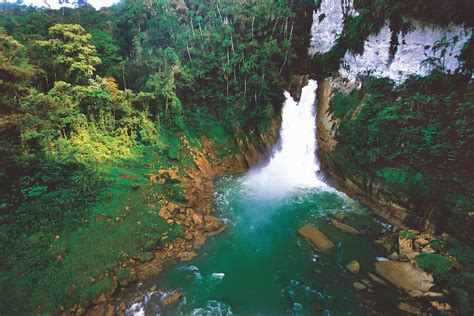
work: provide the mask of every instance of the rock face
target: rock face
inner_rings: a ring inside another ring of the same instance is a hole
[[[312,244],[315,247],[322,252],[327,254],[333,251],[335,247],[334,243],[329,240],[323,233],[314,226],[310,224],[308,224],[299,229],[298,233],[302,236],[308,239]]]
[[[379,262],[375,263],[375,270],[379,275],[399,288],[403,289],[407,293],[420,291],[421,292],[427,292],[434,285],[432,276],[428,274],[418,267],[408,262],[400,262],[386,261],[384,262]]]
[[[386,76],[398,82],[412,74],[425,74],[435,67],[432,65],[426,65],[422,62],[430,57],[439,58],[443,55],[441,50],[432,50],[436,43],[444,38],[450,42],[444,53],[445,58],[443,64],[446,70],[454,71],[459,65],[457,58],[463,46],[470,39],[471,31],[468,27],[452,24],[443,27],[436,25],[419,22],[415,20],[403,21],[409,22],[413,27],[409,32],[396,34],[398,46],[393,57],[390,53],[390,45],[393,34],[387,22],[377,33],[369,35],[365,42],[362,55],[346,52],[339,72],[342,77],[355,81],[359,75],[370,73],[376,76]],[[311,30],[311,45],[309,49],[310,54],[328,52],[334,45],[338,35],[342,32],[347,15],[354,16],[358,14],[354,8],[352,0],[322,0],[318,9],[313,13],[313,22]]]
[[[299,101],[301,96],[302,90],[303,87],[307,85],[309,80],[309,76],[307,75],[293,75],[292,79],[288,88],[288,91],[295,101]]]

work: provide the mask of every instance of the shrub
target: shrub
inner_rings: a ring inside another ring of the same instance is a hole
[[[450,278],[450,274],[453,267],[453,263],[448,258],[438,254],[422,253],[415,257],[415,260],[420,267],[425,270],[434,274],[435,279],[442,281],[446,281]]]

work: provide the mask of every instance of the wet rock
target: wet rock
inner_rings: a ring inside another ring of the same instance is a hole
[[[190,261],[196,257],[197,255],[197,253],[192,251],[184,251],[186,252],[181,252],[177,254],[177,258],[184,262],[185,261]]]
[[[157,285],[153,285],[150,289],[150,292],[152,292],[156,291],[157,287]]]
[[[400,302],[398,305],[399,310],[405,312],[409,314],[418,315],[422,315],[422,313],[421,309],[416,306],[410,304],[405,302]]]
[[[374,282],[378,283],[382,285],[386,285],[387,283],[383,280],[372,273],[369,272],[368,275],[370,279]]]
[[[223,226],[224,226],[224,222],[220,219],[214,216],[209,215],[205,215],[204,218],[205,225],[204,230],[208,232],[213,231],[219,229]]]
[[[333,226],[344,232],[355,235],[360,235],[361,233],[360,231],[348,225],[338,221],[334,219],[331,219],[331,222]]]
[[[206,233],[207,238],[208,237],[212,237],[218,235],[224,231],[228,228],[228,225],[223,225],[223,226],[217,229]]]
[[[351,260],[346,266],[346,267],[351,273],[356,274],[360,272],[360,265],[358,261],[354,260]]]
[[[451,311],[451,307],[450,304],[446,303],[443,303],[435,301],[431,301],[430,303],[436,310],[442,314],[449,313],[447,312]]]
[[[193,244],[193,248],[195,249],[199,249],[205,242],[206,241],[206,237],[204,236],[197,236]]]
[[[301,96],[302,90],[302,88],[308,84],[309,76],[307,75],[293,75],[293,76],[289,85],[288,90],[288,91],[293,98],[294,100],[298,102]]]
[[[110,299],[110,298],[118,287],[118,283],[117,280],[114,279],[110,287],[102,293],[96,298],[92,300],[92,303],[97,305]]]
[[[144,297],[143,295],[138,295],[140,296],[135,297],[133,301],[135,302],[133,303],[138,303],[143,302],[145,298]]]
[[[162,305],[166,308],[171,306],[175,304],[181,299],[182,295],[182,293],[180,292],[176,292],[174,293],[169,295],[165,297],[162,301]]]
[[[403,262],[385,261],[383,262],[375,262],[375,268],[376,272],[391,283],[408,293],[415,291],[427,292],[433,285],[433,277],[415,265],[408,262]]]
[[[443,293],[431,291],[429,291],[425,293],[424,292],[423,296],[429,298],[434,299],[438,299],[443,297],[444,295]]]
[[[194,237],[192,232],[189,232],[185,234],[184,238],[187,240],[192,240]]]
[[[356,290],[365,290],[367,287],[364,283],[356,282],[355,283],[354,281],[353,286]]]
[[[341,213],[336,213],[331,216],[336,220],[340,222],[342,222],[346,219],[346,215]]]
[[[312,244],[314,246],[322,252],[326,254],[332,252],[335,248],[334,243],[327,238],[321,231],[317,229],[314,225],[309,224],[300,228],[298,232],[300,235],[308,239]]]

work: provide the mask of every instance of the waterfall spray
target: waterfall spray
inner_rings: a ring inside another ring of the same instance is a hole
[[[316,132],[316,112],[315,107],[317,82],[311,79],[308,84],[302,89],[302,94],[299,103],[295,102],[288,92],[285,92],[286,99],[282,111],[282,125],[280,131],[280,145],[274,151],[268,164],[262,167],[258,167],[250,171],[246,178],[246,182],[254,189],[257,194],[264,196],[275,197],[275,195],[282,195],[296,188],[308,188],[312,187],[327,186],[317,178],[317,173],[320,169],[316,156],[317,143]]]

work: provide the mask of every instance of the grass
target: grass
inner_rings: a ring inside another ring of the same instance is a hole
[[[135,160],[123,160],[110,165],[103,171],[106,181],[101,181],[96,189],[96,202],[88,203],[85,210],[75,210],[81,213],[74,218],[66,219],[66,223],[56,224],[43,220],[39,213],[33,230],[29,228],[26,220],[15,230],[2,228],[2,233],[10,238],[20,234],[9,250],[2,248],[2,255],[8,261],[0,273],[1,297],[0,310],[18,314],[31,314],[36,311],[51,312],[61,305],[68,308],[76,303],[90,300],[96,297],[111,285],[111,277],[115,272],[118,262],[130,258],[138,257],[141,262],[151,256],[146,251],[161,247],[166,236],[166,243],[183,234],[180,225],[166,223],[157,213],[161,205],[154,197],[153,193],[165,195],[170,192],[177,196],[181,195],[177,184],[167,187],[155,185],[150,186],[147,176],[153,169],[145,167],[146,163],[156,161],[156,153],[149,152]],[[42,198],[37,204],[43,203],[47,207],[54,198],[60,205],[56,206],[58,213],[62,203],[66,205],[69,192],[65,189],[60,189]],[[117,270],[121,284],[127,283],[123,277],[124,270]],[[36,212],[41,212],[40,208],[36,205]],[[133,280],[130,276],[129,282]]]

